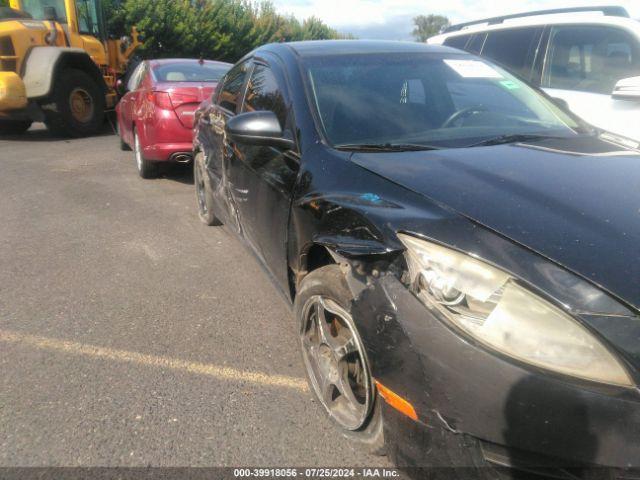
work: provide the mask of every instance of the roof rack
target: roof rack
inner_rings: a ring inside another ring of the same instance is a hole
[[[493,25],[502,23],[506,20],[528,17],[546,15],[567,13],[590,12],[600,12],[607,16],[613,16],[630,18],[628,11],[624,7],[618,6],[593,6],[591,7],[574,7],[554,9],[535,11],[489,18],[480,20],[453,25],[443,30],[442,33],[448,33],[462,30],[463,28],[480,24],[486,24]]]

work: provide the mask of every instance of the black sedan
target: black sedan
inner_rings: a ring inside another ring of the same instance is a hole
[[[640,465],[640,151],[631,142],[591,128],[530,86],[487,61],[453,49],[410,43],[338,41],[266,45],[249,54],[229,71],[210,104],[197,113],[194,169],[200,218],[209,225],[224,223],[250,247],[294,309],[303,361],[311,388],[329,417],[350,437],[376,452],[388,452],[399,465],[466,468],[460,478],[493,478],[506,467],[557,479],[593,474],[591,467],[607,467],[607,478],[631,478],[631,469]]]

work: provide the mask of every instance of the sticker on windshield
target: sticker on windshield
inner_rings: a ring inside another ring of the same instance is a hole
[[[503,87],[509,90],[515,90],[520,88],[520,85],[514,81],[510,80],[504,80],[499,83],[503,86]]]
[[[467,78],[503,78],[503,76],[496,70],[489,65],[481,61],[475,60],[455,60],[447,59],[443,61],[452,69],[462,77]]]

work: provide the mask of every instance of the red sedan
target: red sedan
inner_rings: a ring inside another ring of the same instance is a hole
[[[211,97],[219,80],[225,75],[232,65],[220,62],[184,59],[144,60],[132,73],[126,86],[127,92],[116,107],[121,147],[124,151],[133,149],[139,174],[144,178],[151,178],[157,174],[159,161],[190,162],[192,154],[192,132],[195,112],[201,102]]]

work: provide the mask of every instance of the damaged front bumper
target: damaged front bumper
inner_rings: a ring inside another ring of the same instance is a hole
[[[636,389],[600,385],[568,379],[526,366],[491,352],[461,336],[422,304],[393,274],[378,274],[378,278],[350,273],[347,277],[355,298],[352,313],[359,328],[375,379],[411,403],[417,413],[418,421],[411,420],[385,404],[383,411],[386,440],[393,457],[400,466],[467,469],[507,467],[538,473],[545,478],[577,478],[566,470],[607,466],[609,478],[640,478],[631,469],[640,469],[640,392]]]

